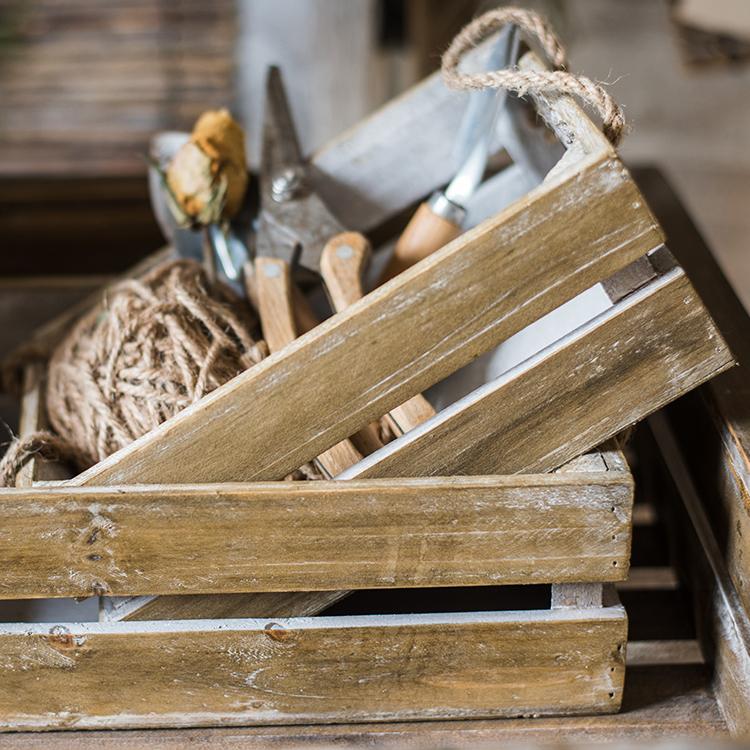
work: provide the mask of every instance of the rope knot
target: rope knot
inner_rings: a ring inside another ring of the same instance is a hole
[[[447,86],[459,90],[476,90],[488,88],[504,88],[522,97],[531,94],[565,94],[575,96],[598,112],[602,120],[603,132],[613,146],[617,146],[621,140],[625,127],[625,119],[621,108],[601,84],[585,76],[573,74],[567,71],[567,52],[544,17],[537,13],[516,7],[505,7],[486,12],[467,25],[454,39],[442,58],[442,75]],[[523,71],[516,69],[508,69],[475,73],[464,73],[459,70],[459,64],[465,53],[474,48],[482,41],[508,24],[513,24],[538,42],[549,61],[555,69],[550,71]]]

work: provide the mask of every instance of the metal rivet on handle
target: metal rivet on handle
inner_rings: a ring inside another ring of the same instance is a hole
[[[348,260],[352,258],[354,254],[354,251],[352,247],[348,245],[342,244],[336,248],[336,254],[339,259],[344,260]]]
[[[281,268],[280,264],[273,263],[264,265],[264,275],[268,278],[278,278],[281,274]]]

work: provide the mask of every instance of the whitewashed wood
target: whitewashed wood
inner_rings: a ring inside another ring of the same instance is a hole
[[[649,413],[732,365],[732,356],[682,271],[677,268],[616,304],[591,322],[511,371],[443,410],[434,418],[381,449],[344,473],[341,478],[467,473],[504,473],[548,471],[644,417]],[[553,434],[548,427],[553,413],[556,427]],[[590,419],[594,403],[597,411],[597,421]]]
[[[271,593],[236,595],[203,595],[120,597],[102,597],[101,617],[103,621],[127,620],[182,619],[213,617],[253,617],[262,615],[273,616],[305,616],[319,613],[334,602],[347,595],[347,591],[333,592],[296,592],[292,594]],[[607,471],[612,479],[619,475],[625,483],[629,481],[630,473],[623,454],[610,442],[597,451],[577,457],[559,468],[557,472],[601,473]],[[631,534],[628,521],[626,533]]]
[[[677,640],[629,641],[627,645],[627,656],[626,660],[628,668],[637,667],[651,667],[658,666],[665,667],[678,665],[699,664],[704,664],[705,660],[701,650],[700,643],[696,640],[681,639]]]
[[[0,597],[77,597],[106,593],[117,595],[230,593],[396,587],[453,586],[620,580],[627,575],[633,483],[625,472],[567,473],[549,475],[351,482],[283,482],[250,485],[148,486],[101,488],[0,489]]]
[[[657,224],[638,198],[638,192],[617,160],[609,155],[581,164],[581,170],[556,185],[544,186],[489,220],[248,371],[74,480],[78,484],[183,481],[187,466],[194,481],[277,479],[510,336],[532,320],[624,266],[662,241]],[[419,321],[419,336],[413,336],[415,321]],[[545,263],[541,257],[554,257],[554,264]]]
[[[601,583],[570,583],[552,585],[551,596],[551,609],[588,609],[601,607],[603,602],[603,588]]]
[[[100,597],[99,622],[114,622],[122,620],[142,621],[207,619],[209,615],[213,619],[308,617],[319,614],[349,594],[349,591],[309,592],[274,592],[258,594],[231,594],[116,597]]]
[[[19,437],[23,439],[38,431],[49,429],[45,400],[46,376],[46,365],[41,362],[33,362],[24,367],[19,430]],[[34,457],[21,468],[16,478],[16,487],[30,487],[37,482],[48,481],[58,481],[70,479],[71,475],[70,468],[55,461],[46,460],[38,457]]]
[[[197,621],[76,625],[0,625],[0,661],[4,667],[4,682],[0,697],[0,726],[7,729],[118,728],[403,720],[615,712],[622,698],[626,617],[621,606],[600,609],[398,616],[345,617],[274,620]]]
[[[686,511],[698,545],[690,547],[690,554],[696,556],[693,565],[699,574],[698,602],[708,631],[701,634],[704,647],[709,648],[714,677],[714,686],[722,711],[733,734],[746,737],[750,730],[750,621],[740,596],[730,576],[719,545],[676,438],[664,414],[658,413],[649,418],[649,424]]]
[[[468,94],[449,91],[443,83],[439,73],[435,73],[314,153],[311,161],[315,169],[315,186],[326,202],[348,228],[363,231],[371,229],[427,195],[450,180],[459,165],[453,155],[453,145],[463,116]]]

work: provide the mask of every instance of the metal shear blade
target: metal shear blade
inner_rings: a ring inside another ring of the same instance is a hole
[[[280,69],[274,66],[269,69],[267,80],[261,171],[261,210],[258,227],[256,256],[280,258],[292,264],[296,263],[319,274],[321,254],[326,243],[332,236],[345,230],[333,216],[312,188],[307,164],[303,159],[291,114]]]

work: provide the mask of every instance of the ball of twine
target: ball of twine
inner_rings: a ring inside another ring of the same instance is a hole
[[[56,432],[72,443],[90,466],[119,450],[264,358],[266,348],[252,339],[249,311],[220,286],[211,286],[202,268],[196,261],[180,260],[161,265],[140,279],[124,281],[108,293],[104,302],[81,319],[51,357],[48,376],[47,405],[49,420]]]
[[[49,363],[46,403],[49,420],[57,434],[40,432],[13,442],[0,466],[0,482],[10,486],[23,465],[35,455],[64,458],[85,469],[127,445],[267,356],[265,342],[256,342],[250,333],[254,324],[249,308],[224,287],[210,284],[202,267],[195,261],[181,260],[164,263],[139,279],[127,280],[108,291],[103,302],[81,318],[54,352]]]

